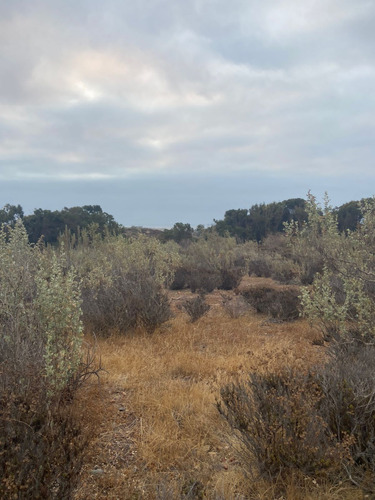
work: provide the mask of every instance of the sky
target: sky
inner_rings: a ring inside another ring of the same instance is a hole
[[[56,210],[77,205],[98,204],[124,226],[169,227],[178,222],[209,225],[232,208],[250,208],[252,204],[305,196],[309,190],[320,199],[327,190],[333,206],[375,194],[375,0],[73,0],[0,0],[0,205],[21,204],[27,214],[38,208]]]

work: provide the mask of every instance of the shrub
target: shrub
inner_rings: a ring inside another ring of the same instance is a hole
[[[341,464],[352,481],[375,493],[375,361],[375,347],[359,343],[353,344],[335,343],[329,349],[330,359],[328,363],[317,371],[316,378],[323,396],[319,410],[326,424],[328,430],[337,443],[349,442],[349,454]],[[365,484],[368,480],[372,484]]]
[[[321,397],[319,388],[311,376],[290,372],[279,374],[251,374],[247,383],[228,385],[221,390],[221,400],[218,404],[218,410],[234,431],[240,443],[239,453],[241,461],[249,474],[259,473],[268,477],[275,478],[281,473],[296,469],[300,470],[307,474],[314,474],[321,469],[332,465],[335,454],[332,455],[333,448],[325,430],[325,423],[317,410]]]
[[[284,258],[279,255],[269,255],[262,251],[257,257],[249,262],[249,276],[253,275],[259,277],[272,277],[273,279],[282,283],[289,283],[298,281],[298,269],[295,263],[288,259]]]
[[[375,280],[375,275],[373,271],[375,263],[372,250],[375,239],[375,205],[373,200],[365,203],[362,209],[363,219],[357,231],[344,234],[339,233],[335,216],[327,205],[320,219],[320,235],[312,222],[305,230],[317,234],[317,243],[321,248],[324,264],[322,271],[316,274],[311,288],[303,290],[302,297],[303,314],[313,322],[318,322],[327,339],[339,336],[344,337],[348,340],[353,337],[360,338],[366,342],[374,342],[375,330],[375,304],[373,291]],[[317,213],[312,213],[313,220],[317,219]],[[304,236],[298,235],[297,239]]]
[[[174,278],[170,286],[171,291],[172,290],[181,290],[187,287],[189,282],[190,275],[189,271],[186,267],[182,266],[177,268],[175,273]]]
[[[28,383],[24,378],[20,380],[20,372],[12,373],[7,365],[7,380],[1,384],[0,413],[0,447],[2,451],[0,459],[0,495],[2,499],[21,498],[49,498],[53,499],[70,498],[78,480],[78,476],[87,442],[87,438],[69,401],[50,401],[45,389],[45,379],[36,376],[36,368],[32,366],[25,367],[21,377],[28,377]],[[21,383],[25,388],[20,388]]]
[[[180,249],[182,261],[176,272],[175,279],[172,284],[172,289],[181,289],[186,286],[190,288],[192,292],[200,291],[211,292],[216,288],[228,290],[236,287],[246,272],[248,264],[247,254],[249,245],[237,245],[234,239],[221,237],[213,233],[200,238],[196,241],[192,242],[188,247]]]
[[[73,270],[67,271],[64,265],[64,259],[39,247],[30,246],[25,229],[19,221],[13,229],[3,227],[0,232],[0,469],[0,498],[68,498],[75,484],[85,443],[81,430],[70,405],[82,373],[81,356],[82,332],[79,283]]]
[[[314,196],[309,193],[305,207],[308,214],[308,220],[301,225],[295,222],[285,223],[285,231],[290,250],[291,258],[297,263],[300,282],[305,285],[311,284],[316,273],[322,272],[325,262],[327,249],[331,246],[330,251],[334,253],[338,245],[338,236],[336,219],[332,209],[329,205],[328,197],[326,195],[323,209],[318,203]]]
[[[324,267],[324,259],[320,253],[306,247],[301,257],[297,259],[299,270],[299,278],[302,285],[309,285],[313,283],[315,276],[319,273],[321,273]]]
[[[171,311],[168,296],[164,290],[146,270],[136,273],[129,272],[124,274],[120,270],[112,277],[109,285],[102,284],[98,289],[87,288],[83,289],[83,316],[86,327],[91,330],[102,335],[107,335],[113,330],[124,332],[137,327],[142,327],[150,333],[163,323],[171,318]]]
[[[167,294],[161,286],[157,284],[153,278],[146,272],[128,275],[128,280],[127,309],[131,314],[135,313],[137,325],[143,327],[148,333],[152,333],[155,329],[165,322],[169,320],[172,316],[169,299]]]
[[[107,335],[113,330],[124,332],[136,327],[143,327],[150,333],[171,317],[171,313],[168,299],[163,287],[171,285],[174,275],[174,271],[179,261],[176,251],[176,245],[170,243],[163,245],[154,238],[141,237],[128,241],[121,237],[109,238],[87,247],[82,246],[77,249],[77,255],[73,253],[72,258],[76,260],[81,259],[79,267],[83,283],[82,297],[83,301],[83,318],[85,327],[101,335]]]
[[[207,303],[204,295],[200,293],[200,295],[184,301],[181,306],[189,316],[191,322],[195,322],[209,311],[210,307]]]
[[[220,276],[220,272],[218,271],[206,269],[198,269],[192,269],[189,274],[189,279],[188,283],[191,290],[194,294],[197,291],[210,293],[214,290],[219,286],[221,281]]]
[[[283,235],[270,235],[260,244],[250,252],[249,259],[248,272],[250,276],[265,277],[270,277],[277,281],[284,283],[288,283],[299,282],[299,268],[295,260],[291,258],[290,251],[288,244],[288,239]]]
[[[274,318],[285,321],[290,320],[297,319],[299,315],[300,300],[299,295],[300,292],[298,287],[286,286],[273,286],[257,285],[245,289],[240,293],[250,305],[255,308],[257,312],[266,314]]]
[[[330,348],[328,362],[305,374],[287,370],[281,373],[251,374],[247,382],[240,384],[231,384],[222,389],[218,409],[229,424],[240,444],[238,451],[241,461],[248,472],[275,478],[280,474],[289,474],[294,469],[315,477],[324,471],[342,478],[345,474],[355,484],[368,493],[375,494],[375,346],[335,343]]]
[[[243,315],[248,311],[249,307],[248,303],[244,299],[242,296],[237,296],[235,297],[227,295],[222,295],[222,301],[223,307],[227,314],[233,319],[237,318]]]
[[[87,286],[82,289],[82,301],[83,319],[86,330],[101,336],[107,336],[112,331],[116,330],[120,332],[124,332],[136,326],[137,318],[134,310],[128,309],[126,296],[127,292],[127,282],[121,277],[117,277],[117,279],[109,285],[102,284],[97,288]]]
[[[278,256],[274,256],[272,264],[272,270],[271,277],[275,280],[281,283],[289,284],[296,283],[301,283],[300,279],[298,275],[298,267],[295,262],[290,259],[285,258]]]
[[[235,288],[240,284],[241,280],[244,275],[244,270],[240,267],[234,267],[232,268],[225,268],[221,269],[221,278],[219,288],[223,290],[231,290]]]
[[[308,222],[301,228],[291,225],[287,225],[287,232],[293,253],[305,253],[305,260],[318,253],[323,264],[321,270],[314,275],[312,287],[302,289],[302,312],[311,322],[319,324],[326,339],[343,337],[348,341],[360,338],[365,342],[374,342],[375,330],[375,310],[374,291],[375,275],[374,271],[375,264],[373,248],[375,241],[375,200],[368,200],[363,203],[362,210],[363,217],[356,231],[344,233],[339,233],[336,215],[326,198],[323,209],[318,205],[314,197],[310,195],[306,206],[309,214]]]
[[[267,254],[262,256],[258,256],[249,262],[248,272],[250,276],[263,277],[268,278],[272,276],[272,260]]]

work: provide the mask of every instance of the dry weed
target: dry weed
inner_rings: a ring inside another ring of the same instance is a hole
[[[239,464],[230,446],[223,438],[225,425],[216,409],[215,402],[222,386],[247,375],[250,371],[282,370],[286,365],[298,369],[313,365],[324,358],[324,347],[311,344],[317,333],[301,319],[291,324],[275,324],[267,322],[264,317],[249,312],[233,320],[224,312],[220,291],[206,296],[211,308],[208,314],[194,323],[187,323],[183,313],[178,312],[172,321],[158,330],[151,336],[139,331],[124,337],[113,337],[99,341],[102,363],[107,372],[102,375],[100,385],[92,388],[89,400],[83,403],[87,408],[86,425],[92,427],[92,439],[76,499],[94,498],[123,499],[141,498],[150,499],[204,498],[228,500],[252,498],[273,498],[267,483],[259,484],[250,495]],[[190,292],[171,291],[172,304],[190,296]],[[301,496],[297,491],[284,498],[339,498],[339,496]]]

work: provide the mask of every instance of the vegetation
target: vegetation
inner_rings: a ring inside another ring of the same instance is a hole
[[[246,383],[226,385],[221,391],[221,400],[217,407],[232,429],[237,430],[240,446],[237,450],[240,460],[248,466],[247,474],[253,479],[258,474],[275,479],[291,475],[293,470],[299,472],[301,480],[306,474],[318,480],[324,477],[342,477],[346,474],[350,481],[368,494],[374,495],[374,454],[375,416],[374,349],[361,346],[335,347],[330,349],[330,361],[306,373],[299,371],[285,370],[280,373],[271,372],[266,374],[252,373]]]
[[[302,304],[304,315],[314,322],[319,323],[323,333],[327,339],[334,338],[351,342],[355,339],[362,342],[373,343],[375,334],[374,325],[375,313],[374,304],[375,264],[373,247],[375,235],[375,200],[363,202],[361,210],[363,217],[360,225],[356,231],[344,233],[339,232],[336,216],[326,198],[323,210],[318,206],[314,197],[310,195],[308,202],[309,220],[300,230],[293,223],[286,227],[291,244],[299,256],[309,248],[313,254],[319,253],[322,267],[314,276],[312,288],[305,288],[302,292]]]
[[[204,294],[201,294],[197,296],[190,299],[186,299],[182,304],[181,307],[189,316],[192,323],[196,322],[200,318],[208,312],[211,306],[206,302]]]
[[[256,204],[248,209],[233,209],[226,211],[222,220],[215,220],[213,226],[205,229],[203,225],[198,225],[195,230],[189,223],[176,222],[171,229],[159,230],[146,229],[134,227],[126,228],[117,223],[113,216],[103,211],[99,205],[89,205],[66,208],[53,211],[40,208],[34,210],[33,214],[25,215],[21,205],[6,204],[0,211],[0,223],[13,226],[17,220],[22,219],[28,233],[30,242],[37,243],[42,236],[45,243],[55,244],[60,236],[67,230],[78,236],[81,229],[87,229],[95,223],[98,232],[102,235],[108,232],[114,234],[122,234],[133,236],[146,233],[158,238],[163,242],[174,241],[182,245],[186,245],[195,240],[214,231],[221,236],[231,236],[240,242],[251,241],[260,242],[271,235],[284,233],[284,224],[295,220],[300,227],[308,218],[305,199],[297,198],[267,204]],[[335,208],[333,211],[338,221],[339,232],[354,231],[360,223],[363,215],[360,204],[370,200],[356,201],[351,201]]]
[[[255,285],[242,290],[241,294],[249,305],[250,305],[259,313],[263,313],[275,319],[282,320],[291,320],[299,318],[300,308],[300,301],[299,297],[300,293],[299,287],[293,286],[267,285],[261,284],[259,285]]]
[[[247,268],[247,259],[248,247],[237,245],[234,238],[225,238],[213,233],[209,233],[186,247],[182,247],[179,251],[181,258],[180,264],[176,271],[175,277],[171,285],[171,289],[177,289],[190,288],[192,292],[199,291],[211,292],[216,288],[227,290],[235,288],[240,282],[242,277],[246,274]]]
[[[227,233],[231,236],[235,237],[240,241],[255,240],[259,242],[269,235],[275,233],[283,231],[284,223],[294,220],[299,224],[306,220],[307,216],[305,209],[305,201],[300,198],[287,200],[277,203],[254,205],[249,209],[230,210],[226,212],[223,220],[219,221],[215,221],[215,228],[220,235],[224,235]]]
[[[66,231],[79,235],[80,230],[88,228],[95,223],[98,232],[103,235],[105,232],[114,233],[119,233],[121,228],[119,224],[115,222],[114,217],[103,211],[99,205],[87,205],[80,207],[65,208],[60,211],[53,211],[41,209],[35,209],[33,214],[29,215],[25,215],[21,206],[6,204],[0,211],[0,224],[5,224],[8,226],[14,226],[18,220],[22,220],[31,243],[37,243],[43,236],[43,242],[51,244],[56,244],[60,235]]]
[[[190,224],[176,223],[172,229],[167,229],[163,231],[162,236],[162,241],[170,241],[172,240],[178,243],[184,243],[188,242],[192,240],[194,231]]]
[[[221,387],[252,371],[262,371],[290,366],[296,369],[317,364],[325,348],[311,345],[316,334],[305,320],[291,323],[265,324],[263,316],[248,312],[233,320],[222,307],[222,291],[216,291],[206,295],[206,301],[211,307],[207,314],[194,323],[187,321],[186,314],[175,307],[192,294],[188,291],[173,291],[170,296],[175,315],[168,325],[157,330],[151,335],[138,333],[98,340],[104,368],[109,372],[102,375],[101,384],[91,403],[103,424],[93,434],[77,495],[78,499],[91,498],[127,498],[174,499],[185,498],[191,489],[210,499],[251,498],[248,493],[249,486],[244,471],[248,466],[240,461],[234,451],[234,432],[225,426],[215,406]],[[316,494],[315,498],[335,499],[353,499],[351,484],[331,484],[321,487],[319,493],[326,492],[325,497]],[[269,495],[270,484],[263,480],[255,481],[259,498],[275,498]],[[297,498],[309,498],[308,494],[319,490],[313,484],[305,482]],[[91,475],[95,465],[106,471],[102,476]],[[91,426],[91,415],[86,425]]]
[[[240,241],[246,241],[251,240],[260,242],[270,235],[274,234],[283,233],[285,224],[293,221],[300,227],[308,221],[309,216],[307,204],[310,202],[300,198],[285,200],[281,202],[265,204],[266,203],[254,205],[249,209],[228,210],[225,214],[223,220],[216,220],[214,226],[219,235],[223,235],[228,234]],[[352,201],[334,209],[332,211],[338,221],[338,230],[343,233],[347,231],[354,231],[360,223],[363,215],[359,201]],[[360,200],[363,203],[370,200]]]
[[[169,301],[165,288],[171,283],[179,258],[175,245],[162,245],[158,240],[141,236],[131,239],[126,239],[121,236],[109,236],[103,240],[94,229],[93,233],[83,231],[80,240],[61,240],[60,250],[67,252],[68,265],[77,269],[82,283],[82,302],[83,320],[86,330],[98,335],[108,335],[112,332],[124,333],[137,327],[143,327],[150,333],[171,317]]]
[[[0,477],[0,498],[67,498],[74,487],[82,457],[84,442],[79,423],[74,417],[72,401],[80,379],[87,369],[81,365],[82,327],[80,316],[80,302],[79,285],[73,270],[65,272],[62,259],[55,255],[50,256],[39,247],[29,245],[26,232],[22,224],[18,222],[13,229],[1,229],[0,234],[0,409]]]
[[[269,475],[275,479],[294,470],[303,475],[318,477],[325,473],[339,477],[344,475],[367,494],[374,495],[375,468],[373,461],[373,450],[375,445],[374,366],[373,362],[375,341],[374,320],[374,264],[373,255],[375,228],[375,200],[364,201],[361,208],[362,220],[355,231],[340,232],[336,215],[326,198],[322,209],[313,196],[309,195],[306,206],[308,218],[302,226],[295,221],[285,225],[291,251],[302,268],[303,259],[319,254],[321,270],[313,275],[312,286],[302,289],[301,304],[303,315],[319,328],[325,341],[332,341],[328,350],[329,362],[316,366],[311,371],[251,374],[247,383],[237,383],[224,387],[221,392],[222,399],[218,406],[219,410],[239,438],[239,455],[252,472]],[[269,287],[247,289],[243,293],[257,310],[272,313],[272,308],[277,302]]]
[[[375,496],[375,374],[375,199],[332,208],[327,197],[322,207],[310,193],[306,201],[299,199],[227,212],[212,228],[195,230],[188,224],[178,223],[170,230],[148,236],[135,229],[127,233],[97,206],[76,207],[58,212],[38,211],[27,217],[20,206],[6,205],[0,212],[0,479],[0,498],[143,498],[156,499],[193,498],[232,499],[259,498],[356,499]],[[85,348],[88,342],[97,341],[104,369],[98,386],[88,380],[101,366]]]
[[[15,205],[6,204],[0,211],[0,224],[15,225],[16,221],[23,218],[24,214],[22,207],[19,205],[15,206]]]

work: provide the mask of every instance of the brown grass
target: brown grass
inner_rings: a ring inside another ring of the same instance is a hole
[[[304,369],[324,359],[324,346],[311,344],[317,334],[302,320],[287,324],[272,324],[264,317],[250,313],[235,319],[228,317],[222,307],[222,297],[218,291],[206,297],[212,307],[207,316],[192,324],[176,306],[182,299],[190,296],[190,292],[170,292],[176,315],[174,319],[151,336],[139,331],[127,336],[98,341],[103,365],[107,372],[102,375],[100,384],[93,384],[83,395],[84,418],[92,437],[75,499],[160,499],[203,498],[228,500],[251,498],[265,499],[280,498],[267,482],[254,483],[251,494],[244,478],[242,466],[236,460],[230,444],[225,437],[227,430],[215,407],[215,402],[223,385],[252,371],[275,370],[288,366]],[[284,499],[317,499],[362,498],[346,485],[318,485],[307,479],[303,492],[291,478],[290,484],[284,485]]]

